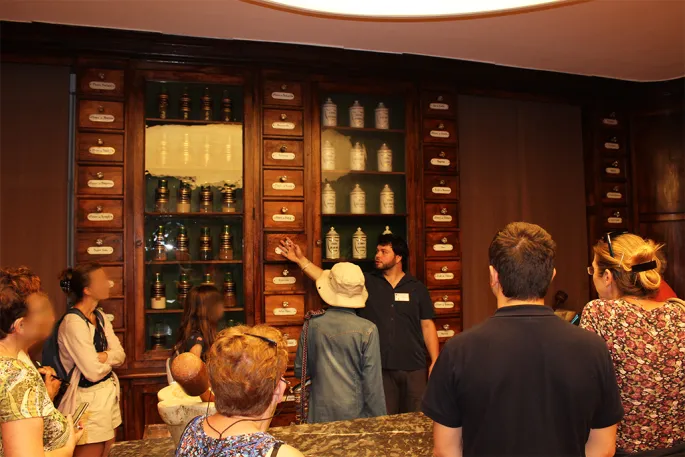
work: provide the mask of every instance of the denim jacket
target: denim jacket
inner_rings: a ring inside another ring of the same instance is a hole
[[[376,325],[365,319],[358,317],[353,310],[341,308],[329,308],[324,315],[312,318],[309,325],[307,374],[312,380],[308,418],[309,423],[329,422],[386,415],[386,408],[382,377],[379,337]],[[295,376],[301,377],[304,332],[301,336],[295,362]]]

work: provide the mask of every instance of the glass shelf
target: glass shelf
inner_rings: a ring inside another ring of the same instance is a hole
[[[332,130],[344,132],[357,132],[362,133],[366,132],[375,133],[386,133],[403,134],[406,132],[402,129],[388,129],[366,128],[361,128],[346,126],[337,126],[333,127],[323,127],[324,131],[328,130]]]
[[[205,120],[197,120],[175,119],[148,118],[147,118],[145,120],[146,124],[165,124],[188,125],[204,125],[213,124],[236,125],[242,125],[242,122],[227,121]]]

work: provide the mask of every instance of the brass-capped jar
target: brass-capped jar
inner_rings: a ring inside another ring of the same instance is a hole
[[[213,208],[213,192],[211,186],[201,186],[200,193],[200,212],[212,212]]]
[[[211,235],[209,227],[201,227],[200,244],[200,260],[212,260],[212,244]]]
[[[189,245],[189,239],[186,227],[184,225],[180,225],[176,240],[176,260],[183,261],[190,260]]]
[[[224,282],[223,287],[225,307],[229,308],[234,308],[236,305],[235,288],[235,284],[231,272],[226,272],[224,276]]]
[[[158,95],[158,99],[159,119],[167,119],[167,114],[169,102],[169,96],[165,85],[162,85],[160,94]]]
[[[203,282],[200,284],[205,285],[212,285],[216,284],[214,282],[213,275],[210,273],[205,273],[203,277]]]
[[[170,194],[168,186],[168,181],[165,179],[159,179],[157,188],[155,190],[155,212],[160,212],[164,213],[169,211],[169,198]]]
[[[203,118],[206,122],[212,120],[212,99],[210,93],[209,87],[205,87],[203,96],[201,98],[202,104]]]
[[[231,233],[229,225],[224,225],[223,229],[220,236],[219,259],[222,260],[233,260],[233,237]]]
[[[223,93],[222,104],[222,121],[227,122],[232,122],[232,102],[228,95],[228,91],[224,89]]]
[[[188,93],[188,89],[186,86],[180,99],[180,106],[181,118],[184,120],[190,120],[191,103],[191,99]]]
[[[227,213],[232,213],[236,212],[235,187],[230,185],[225,185],[222,191],[222,212]]]
[[[155,233],[155,241],[154,256],[154,260],[161,261],[167,261],[167,255],[165,239],[165,235],[164,226],[160,225]]]
[[[156,272],[154,281],[151,286],[151,309],[166,309],[165,285],[160,272]]]
[[[190,290],[192,286],[189,280],[188,274],[183,271],[180,276],[177,286],[177,300],[180,305],[183,306],[185,305],[185,301]]]
[[[191,188],[189,184],[185,182],[181,182],[178,190],[177,207],[177,212],[182,213],[187,213],[191,211]]]

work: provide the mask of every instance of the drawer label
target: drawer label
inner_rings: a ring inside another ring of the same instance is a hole
[[[114,219],[114,215],[111,213],[90,213],[86,216],[89,221],[98,222],[102,222],[111,221]]]
[[[91,188],[113,188],[114,186],[114,181],[112,180],[107,180],[99,179],[97,180],[88,180],[87,185]]]
[[[609,192],[605,195],[610,199],[622,199],[622,194],[619,192]]]
[[[280,276],[278,277],[274,277],[272,281],[274,284],[279,285],[291,285],[296,283],[296,278],[291,276]]]
[[[433,247],[434,251],[439,251],[437,252],[444,251],[452,251],[454,248],[452,244],[434,244]]]
[[[617,150],[621,147],[620,146],[618,143],[611,142],[607,142],[603,144],[606,149]]]
[[[437,194],[449,194],[451,193],[451,189],[450,187],[434,186],[436,187],[432,187],[432,193]]]
[[[272,216],[272,220],[276,222],[293,222],[295,221],[295,217],[294,215],[284,214],[275,214]]]
[[[450,215],[433,215],[432,219],[433,219],[434,222],[451,222],[452,220],[452,216]]]
[[[623,218],[619,217],[610,217],[606,220],[611,224],[620,224],[623,222]]]
[[[286,342],[286,346],[289,347],[297,347],[298,343],[299,342],[295,339],[287,339]]]
[[[445,103],[443,103],[433,102],[429,104],[429,108],[433,110],[447,110],[449,109],[449,105]]]
[[[274,182],[276,183],[272,183],[272,188],[276,190],[293,190],[297,187],[294,183],[290,183]]]
[[[604,118],[602,121],[604,125],[614,126],[618,125],[618,121],[617,119],[609,118]]]
[[[111,123],[115,121],[115,116],[114,116],[110,114],[90,114],[88,118],[91,122],[106,123]]]
[[[90,89],[99,90],[104,90],[111,91],[116,89],[116,84],[111,82],[95,81],[90,81],[89,83],[89,87]]]
[[[449,159],[438,158],[434,158],[430,160],[431,165],[438,166],[442,166],[446,167],[450,165],[451,163]]]
[[[280,100],[294,100],[295,96],[293,93],[287,92],[272,92],[271,96],[273,99]]]
[[[436,301],[438,302],[434,302],[434,307],[437,309],[451,309],[455,307],[455,305],[453,301]]]
[[[284,152],[273,152],[271,155],[272,159],[277,160],[293,160],[295,159],[295,155],[294,153]]]
[[[113,247],[107,246],[92,246],[87,248],[87,253],[90,255],[108,255],[113,254],[114,250]]]
[[[447,273],[439,272],[441,273],[436,273],[434,274],[434,278],[437,280],[450,280],[454,278],[454,274],[450,272],[445,272]]]
[[[99,155],[114,155],[115,153],[115,148],[111,147],[104,147],[94,146],[89,148],[89,152],[90,154]]]
[[[108,280],[109,288],[113,288],[115,284],[114,281],[110,280]]]
[[[442,130],[431,130],[430,132],[430,136],[436,138],[441,138],[445,139],[450,137],[450,133],[448,131]]]
[[[297,309],[295,308],[284,307],[282,308],[276,308],[273,310],[273,314],[277,316],[292,316],[297,314]]]
[[[621,169],[619,168],[613,167],[609,167],[605,169],[605,170],[607,174],[617,175],[621,173]]]
[[[437,330],[437,334],[439,338],[450,338],[454,336],[455,335],[455,331],[453,330]]]
[[[294,402],[295,400],[295,395],[288,395],[284,397],[284,401],[287,402]]]
[[[273,122],[271,125],[273,129],[286,130],[294,130],[295,128],[295,123],[291,122],[284,122],[281,121],[277,122]]]

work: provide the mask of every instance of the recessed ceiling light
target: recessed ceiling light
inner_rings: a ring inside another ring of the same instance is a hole
[[[584,0],[244,0],[250,3],[254,3],[306,14],[372,20],[414,20],[458,18],[460,16],[471,16],[488,15],[509,13],[528,9],[555,6],[565,3],[577,3]]]

